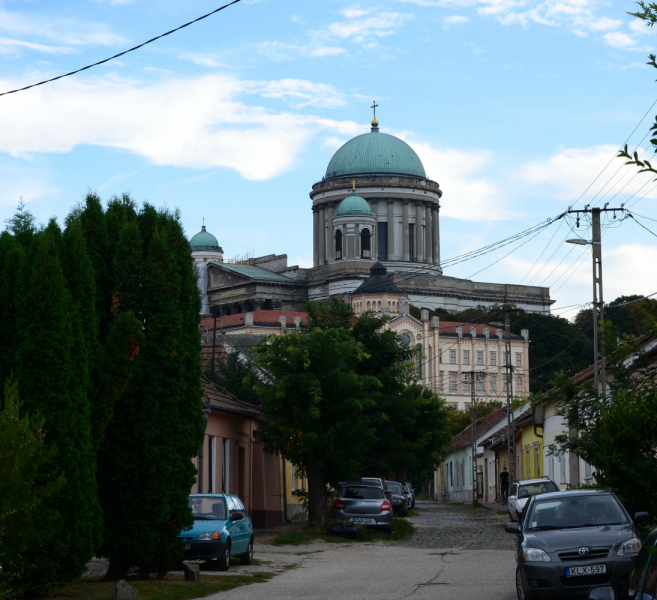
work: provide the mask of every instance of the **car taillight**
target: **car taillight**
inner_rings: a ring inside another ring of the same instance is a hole
[[[339,499],[335,499],[334,502],[334,509],[341,510],[345,508],[344,503]]]
[[[387,500],[385,500],[382,504],[380,508],[381,511],[389,511],[391,510],[391,506],[389,501]]]

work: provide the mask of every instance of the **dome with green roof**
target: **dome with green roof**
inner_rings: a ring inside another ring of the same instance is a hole
[[[325,179],[336,179],[356,176],[371,175],[395,175],[427,179],[423,165],[415,151],[404,141],[394,136],[379,132],[378,123],[375,119],[370,133],[360,135],[348,141],[333,155],[326,172]]]
[[[204,224],[201,231],[193,236],[190,241],[190,244],[192,251],[210,251],[223,252],[222,248],[219,246],[218,241],[215,236],[208,232]]]
[[[336,217],[350,215],[361,215],[374,217],[375,216],[368,203],[365,199],[353,193],[343,199],[334,215]]]

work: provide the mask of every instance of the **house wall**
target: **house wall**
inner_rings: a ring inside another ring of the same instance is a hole
[[[517,448],[521,456],[522,471],[519,473],[519,477],[524,479],[541,477],[545,474],[544,467],[543,439],[535,435],[532,420],[522,426],[520,444]]]
[[[470,446],[466,446],[451,453],[445,461],[445,501],[452,502],[465,502],[472,501],[472,469],[471,450]]]
[[[294,522],[299,522],[307,520],[307,515],[304,509],[302,501],[302,493],[306,491],[306,478],[300,476],[296,469],[291,463],[286,460],[284,468],[284,474],[286,482],[287,502],[287,515],[290,520]]]

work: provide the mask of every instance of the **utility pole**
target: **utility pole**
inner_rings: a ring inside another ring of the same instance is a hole
[[[478,495],[477,467],[476,448],[476,423],[477,419],[476,414],[476,396],[475,383],[478,376],[483,378],[487,374],[484,372],[475,372],[474,369],[466,374],[470,374],[471,396],[471,437],[472,469],[473,491],[473,506],[476,504]]]

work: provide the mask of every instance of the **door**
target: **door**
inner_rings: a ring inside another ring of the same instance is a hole
[[[243,512],[239,509],[239,505],[236,501],[236,498],[232,496],[226,496],[229,517],[229,521],[227,525],[231,539],[231,556],[235,556],[245,553],[250,535],[250,531],[246,530],[247,520],[243,519],[236,521],[230,521],[230,517],[237,512]]]

